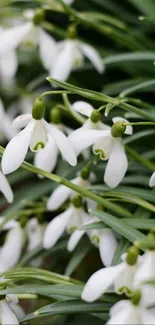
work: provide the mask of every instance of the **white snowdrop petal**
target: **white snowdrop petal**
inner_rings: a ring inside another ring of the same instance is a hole
[[[105,229],[101,231],[101,234],[99,240],[100,240],[99,244],[99,248],[101,259],[103,263],[106,267],[111,265],[112,261],[113,258],[117,247],[117,241],[113,231],[110,229]]]
[[[128,167],[128,163],[124,148],[120,140],[121,139],[115,139],[110,157],[106,167],[104,178],[105,183],[111,188],[116,188],[123,178],[126,172]]]
[[[28,123],[32,120],[32,115],[30,114],[23,114],[21,115],[20,115],[13,120],[12,126],[15,128],[21,128],[26,127]]]
[[[22,163],[23,162],[28,150],[29,145],[31,138],[32,133],[34,126],[34,124],[30,122],[24,130],[23,130],[10,141],[7,146],[3,154],[2,161],[2,170],[4,174],[8,174],[14,171],[19,168]]]
[[[74,152],[71,144],[67,137],[53,125],[48,124],[44,119],[44,123],[46,128],[52,137],[56,144],[62,155],[71,166],[75,166],[77,164],[77,160],[76,156]]]
[[[17,26],[5,29],[4,28],[1,32],[0,54],[0,56],[3,55],[5,55],[5,53],[18,47],[23,40],[27,33],[29,33],[32,27],[32,23],[26,23],[20,26]]]
[[[154,187],[155,185],[155,172],[154,172],[151,177],[149,181],[149,185],[150,187]]]
[[[64,232],[68,222],[70,218],[72,213],[72,209],[70,208],[64,212],[53,219],[48,225],[45,231],[44,237],[43,240],[43,247],[47,249],[54,246],[55,244]]]
[[[69,5],[73,3],[74,0],[64,0],[65,3]]]
[[[133,306],[130,306],[130,302],[128,302],[128,306],[127,306],[121,310],[113,316],[110,319],[107,323],[107,325],[117,325],[115,324],[124,325],[140,325],[140,323],[139,314],[137,314],[136,309],[137,308]]]
[[[25,313],[21,306],[12,302],[9,302],[8,304],[11,309],[16,316],[18,320],[21,320],[23,317],[24,319]]]
[[[112,151],[113,145],[114,140],[113,139],[111,136],[112,135],[110,135],[106,137],[102,139],[102,138],[96,141],[93,147],[93,151],[95,154],[99,154],[100,155],[100,159],[105,160],[109,159],[110,155]]]
[[[12,228],[8,233],[5,242],[0,251],[0,273],[4,272],[10,268],[14,266],[15,266],[19,259],[22,251],[24,238],[25,238],[24,234],[24,230],[19,226]]]
[[[154,251],[147,251],[142,257],[139,267],[136,273],[134,279],[134,283],[132,284],[136,287],[139,286],[142,282],[147,281],[150,279],[155,277],[155,272],[154,268],[155,262],[155,255]]]
[[[104,71],[104,65],[102,61],[102,59],[98,51],[93,47],[85,43],[79,42],[80,44],[80,48],[82,52],[89,60],[99,73],[103,73]]]
[[[5,85],[10,84],[10,79],[13,79],[16,73],[18,65],[18,60],[16,52],[13,50],[11,50],[7,52],[2,56],[0,58],[0,71],[2,82]]]
[[[62,48],[60,52],[61,53],[58,53],[55,60],[54,60],[52,68],[50,72],[50,76],[61,81],[65,81],[68,79],[69,75],[71,72],[73,64],[74,56],[73,49],[74,51],[74,43],[71,41],[66,41],[64,44],[63,50]]]
[[[68,138],[77,156],[78,155],[82,152],[82,151],[96,142],[96,141],[109,135],[109,131],[91,130],[85,129],[82,127],[72,132],[72,134],[70,134]]]
[[[113,123],[117,123],[115,122],[122,120],[127,123],[129,123],[129,121],[124,118],[120,117],[113,117],[112,119]],[[125,134],[130,135],[134,134],[133,133],[133,128],[131,125],[126,127]]]
[[[35,166],[39,168],[48,172],[52,172],[54,169],[56,165],[58,156],[58,150],[56,145],[51,136],[50,139],[48,135],[48,141],[47,141],[45,146],[43,149],[39,149],[35,156],[35,158],[34,162]]]
[[[124,268],[123,270],[117,278],[115,279],[114,284],[115,291],[119,293],[120,289],[121,288],[126,287],[130,290],[134,289],[133,288],[133,281],[136,270],[136,266],[135,265],[133,266],[127,265],[124,261]]]
[[[53,211],[58,209],[70,196],[74,191],[71,189],[63,185],[59,185],[54,191],[49,198],[47,204],[47,208],[49,211]],[[78,184],[78,178],[76,178],[70,181],[74,184]]]
[[[17,221],[13,220],[10,220],[2,226],[1,230],[9,230],[14,227],[17,226],[18,222],[17,224]],[[0,216],[0,226],[2,224],[5,218],[5,216]]]
[[[2,325],[9,325],[13,324],[14,325],[18,325],[19,323],[19,322],[16,316],[13,312],[9,306],[9,304],[5,301],[4,300],[1,304],[2,311],[1,318]]]
[[[119,312],[123,309],[129,306],[129,301],[127,300],[123,300],[119,301],[112,306],[109,312],[110,316],[111,317],[118,313]]]
[[[44,148],[46,144],[47,139],[46,134],[46,130],[44,125],[41,120],[37,120],[36,119],[35,124],[32,135],[30,143],[30,147],[31,151],[36,152],[37,152],[39,148]]]
[[[1,171],[0,172],[0,190],[3,194],[9,203],[12,203],[13,201],[14,195],[13,197],[13,192],[8,182],[6,177],[5,177]]]
[[[47,33],[42,29],[40,27],[39,32],[39,46],[40,56],[43,64],[45,68],[45,69],[49,70],[52,68],[53,64],[56,54],[56,43],[52,36]]]
[[[82,237],[85,233],[85,231],[83,231],[75,230],[71,235],[67,245],[68,252],[69,250],[70,252],[74,250],[77,245]]]
[[[119,265],[102,269],[96,272],[90,277],[85,286],[81,297],[82,299],[88,302],[91,302],[97,300],[101,295],[105,293],[107,289],[111,286],[116,278],[124,268],[124,266],[121,262]]]
[[[17,298],[16,294],[7,294],[5,300],[6,298],[7,302],[12,302],[17,304],[18,302],[18,296]]]
[[[94,109],[92,105],[84,101],[76,101],[78,102],[74,102],[72,105],[73,110],[74,110],[79,113],[85,116],[90,117],[92,112],[93,112]]]
[[[152,310],[142,309],[141,314],[141,324],[150,325],[154,325],[155,323],[155,315],[154,310]]]

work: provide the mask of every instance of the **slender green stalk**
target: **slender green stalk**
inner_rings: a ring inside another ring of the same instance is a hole
[[[122,103],[122,101],[119,105],[120,108],[121,106],[121,108],[126,110],[127,111],[132,112],[146,119],[152,120],[155,121],[155,117],[152,115],[142,110],[141,110],[134,106],[130,105],[126,103]]]
[[[39,99],[42,99],[44,96],[49,95],[56,95],[65,93],[66,94],[71,94],[71,92],[64,90],[55,90],[51,91],[47,91],[42,93],[39,97]]]
[[[129,125],[133,126],[136,125],[134,126],[143,125],[152,125],[150,126],[155,125],[155,122],[132,122],[130,123],[123,123],[123,125],[127,126],[131,126]]]
[[[65,179],[57,175],[47,172],[36,167],[29,163],[25,162],[20,166],[23,168],[36,174],[39,174],[55,182],[63,185],[88,198],[92,200],[110,210],[120,215],[121,216],[127,217],[131,217],[132,215],[131,213],[122,207],[110,202],[107,200],[84,188],[74,184],[68,180]],[[0,146],[0,153],[1,157],[4,151],[4,148]]]
[[[133,159],[138,161],[143,165],[149,168],[150,170],[155,171],[155,164],[154,164],[148,160],[144,158],[140,155],[133,149],[127,146],[125,146],[126,150]]]
[[[68,112],[69,112],[72,117],[80,123],[82,124],[86,121],[85,120],[82,116],[72,109],[72,107],[68,99],[67,92],[64,92],[62,95],[64,102],[65,107],[66,107]]]

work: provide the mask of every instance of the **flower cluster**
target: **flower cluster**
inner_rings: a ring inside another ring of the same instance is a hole
[[[105,314],[105,324],[155,324],[155,283],[155,223],[152,215],[155,211],[154,202],[154,193],[150,189],[145,191],[145,186],[155,187],[155,164],[146,158],[155,159],[152,150],[141,155],[127,144],[138,140],[142,137],[154,134],[154,130],[149,131],[145,130],[133,134],[133,125],[138,126],[155,125],[154,112],[151,105],[139,99],[125,96],[141,87],[135,85],[137,79],[129,80],[131,87],[117,95],[117,87],[122,89],[122,84],[118,84],[113,94],[118,97],[111,97],[106,94],[84,88],[85,80],[80,88],[78,78],[76,87],[66,82],[81,71],[84,76],[86,67],[99,78],[104,78],[106,71],[105,66],[106,62],[120,62],[122,55],[111,56],[104,62],[102,49],[94,45],[95,41],[86,41],[87,28],[93,29],[113,39],[118,38],[126,44],[125,34],[127,26],[105,14],[78,11],[74,0],[49,0],[33,4],[20,4],[18,10],[14,6],[5,8],[0,27],[0,142],[4,146],[0,148],[1,161],[0,176],[0,190],[3,194],[0,221],[0,321],[2,325],[19,323],[25,316],[23,309],[18,305],[18,298],[35,299],[42,295],[59,301],[60,314],[65,313],[64,303],[73,303],[71,310],[81,297],[80,306],[95,316],[95,311],[91,310],[91,303],[97,300],[102,304],[106,295],[113,294],[114,300],[108,304],[109,320]],[[80,282],[62,275],[73,272],[74,265],[82,263],[87,246],[76,255],[81,243],[85,244],[98,254],[96,260],[91,256],[90,261],[97,270],[83,287],[81,280],[87,277],[80,271]],[[60,252],[62,248],[67,250],[66,256],[72,256],[66,271],[63,266],[57,267],[61,275],[41,269],[54,266],[52,252]],[[138,43],[140,36],[137,32],[130,37],[129,48],[133,48],[134,37]],[[57,27],[57,16],[62,15],[62,25],[68,24],[65,28]],[[134,49],[141,49],[148,44],[143,38],[138,46],[134,45]],[[142,58],[146,57],[152,60],[153,53],[143,52]],[[50,316],[50,305],[40,314]],[[30,281],[30,286],[21,285],[22,279]],[[37,316],[40,311],[28,315],[28,320]],[[153,82],[152,79],[141,84],[142,88]],[[44,285],[57,284],[53,291]],[[145,168],[149,168],[153,173],[150,179]],[[142,188],[137,187],[137,175]],[[32,280],[39,281],[39,285],[33,285]],[[127,58],[132,59],[133,55],[127,52]],[[125,109],[129,112],[123,115],[121,109]],[[34,68],[33,72],[29,67],[29,61]],[[83,36],[80,29],[81,24],[84,28]],[[54,22],[50,22],[50,16],[54,16]],[[35,173],[36,177],[31,177],[29,172]],[[123,68],[123,73],[128,73],[128,69]],[[98,88],[93,79],[94,89]],[[102,263],[104,268],[97,269]],[[47,80],[53,85],[51,89]],[[52,181],[59,183],[56,187]],[[35,70],[41,71],[35,75]],[[58,313],[54,309],[53,315]],[[97,302],[94,308],[99,307]],[[133,165],[135,159],[138,163]],[[150,121],[142,121],[146,118]]]

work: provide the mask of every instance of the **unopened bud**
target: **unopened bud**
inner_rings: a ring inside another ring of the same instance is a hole
[[[74,206],[74,207],[78,208],[82,207],[82,205],[83,201],[81,196],[79,195],[78,195],[74,197],[73,196],[72,203]]]
[[[101,119],[101,114],[96,110],[95,109],[92,113],[90,118],[93,123],[96,123],[100,121]]]
[[[87,180],[89,177],[91,170],[90,165],[89,165],[85,167],[81,170],[81,174],[80,175],[82,179]]]
[[[75,25],[70,25],[68,28],[68,38],[71,39],[76,39],[77,37],[77,31]]]
[[[132,303],[137,306],[139,303],[141,299],[141,292],[142,291],[138,290],[135,292],[134,293],[132,297]]]
[[[126,129],[126,127],[124,123],[126,123],[122,120],[119,120],[121,121],[117,121],[116,124],[115,122],[111,129],[111,133],[112,137],[117,138],[121,137],[123,136]]]
[[[50,113],[50,121],[55,124],[60,124],[61,122],[61,114],[59,109],[57,108],[53,108]]]
[[[133,246],[128,249],[126,261],[128,265],[132,265],[131,266],[136,264],[137,262],[138,257],[139,253],[139,251],[137,247]]]
[[[40,8],[36,10],[34,15],[33,20],[34,25],[40,25],[44,19],[45,17],[45,13],[43,9]]]
[[[43,100],[38,98],[34,103],[32,110],[32,117],[37,120],[41,120],[43,118],[45,110],[45,105],[43,101],[41,101]]]

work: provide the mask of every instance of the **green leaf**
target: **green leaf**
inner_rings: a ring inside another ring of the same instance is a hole
[[[51,304],[41,308],[34,313],[37,315],[43,314],[47,313],[52,315],[63,314],[68,313],[66,314],[81,313],[92,313],[108,311],[112,304],[104,302],[96,302],[89,304],[83,301],[79,300],[73,300],[69,301],[60,302],[52,304]]]
[[[91,213],[92,215],[97,217],[111,228],[133,243],[137,240],[141,240],[145,239],[145,235],[136,229],[135,229],[129,225],[127,225],[127,223],[118,218],[117,218],[110,214],[105,212],[97,211],[91,211]]]
[[[147,230],[151,230],[149,229],[155,228],[155,220],[151,219],[147,219],[133,218],[130,219],[126,218],[122,218],[121,220],[131,226],[136,229]],[[101,222],[96,222],[92,223],[89,224],[85,225],[84,225],[79,228],[79,230],[86,230],[98,229],[102,229],[107,228],[107,224],[106,226],[105,223]]]
[[[90,242],[87,238],[83,238],[85,239],[81,241],[75,250],[72,257],[71,258],[66,268],[65,274],[66,276],[70,276],[75,270],[85,257],[88,253],[90,250],[92,246]]]
[[[136,52],[124,53],[111,55],[104,58],[104,64],[113,64],[122,62],[126,62],[127,63],[131,61],[131,62],[136,61],[149,61],[149,60],[153,62],[155,59],[155,52],[146,52],[140,51],[142,52]]]
[[[120,239],[116,250],[112,261],[112,265],[116,265],[120,263],[121,263],[121,258],[122,254],[126,253],[127,251],[127,250],[131,245],[130,240],[129,242],[126,238],[122,237],[120,238],[122,239]]]
[[[155,85],[155,79],[151,79],[141,83],[128,88],[122,91],[119,96],[121,97],[121,98],[126,96],[139,90],[144,88],[148,90],[150,86],[151,87]]]
[[[44,270],[35,268],[25,267],[23,268],[17,268],[7,271],[3,274],[3,278],[6,279],[12,279],[15,281],[23,280],[23,279],[28,281],[34,279],[32,280],[37,280],[45,282],[59,284],[63,284],[67,282],[72,283],[79,283],[79,281],[74,280],[66,276],[61,275],[59,274]]]
[[[60,87],[61,88],[65,89],[73,93],[73,94],[77,94],[83,97],[84,97],[88,98],[92,100],[99,101],[107,103],[111,103],[115,105],[117,105],[119,104],[119,100],[108,96],[101,93],[86,89],[75,86],[66,82],[62,82],[50,77],[45,78],[51,83],[55,85]]]

